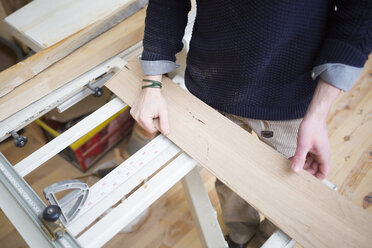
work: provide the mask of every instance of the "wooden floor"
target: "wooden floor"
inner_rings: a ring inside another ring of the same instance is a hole
[[[332,166],[330,175],[328,179],[339,186],[339,190],[343,195],[368,211],[372,214],[372,71],[372,60],[370,59],[361,78],[350,92],[341,94],[334,105],[329,116],[328,125],[332,154],[331,162]],[[196,248],[201,247],[196,230],[193,224],[181,184],[178,183],[162,197],[151,206],[148,216],[142,225],[135,231],[131,233],[119,233],[104,247],[142,248],[146,247],[157,248]],[[41,197],[43,188],[55,182],[72,178],[82,175],[80,171],[57,155],[26,177],[26,181],[30,184]],[[30,143],[23,149],[14,149],[10,142],[0,144],[0,150],[13,165],[43,145],[43,139],[37,125],[30,125],[25,131]],[[26,244],[4,215],[0,210],[0,246],[6,248],[27,247]],[[217,211],[220,219],[220,209],[217,196],[214,187],[215,178],[208,172],[204,170],[201,173],[211,200]],[[114,153],[110,151],[98,164],[114,159]],[[125,142],[120,142],[119,149],[125,149]],[[222,229],[226,233],[227,229],[222,225]],[[257,246],[253,243],[249,246],[252,248]]]

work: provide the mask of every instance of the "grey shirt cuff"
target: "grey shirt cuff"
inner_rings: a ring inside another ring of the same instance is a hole
[[[363,69],[363,68],[356,67],[343,64],[335,63],[327,63],[314,67],[311,75],[314,80],[319,76],[324,80],[335,87],[344,91],[347,91],[351,89],[353,85],[359,77]]]
[[[139,59],[144,75],[159,75],[171,72],[172,71],[179,67],[180,65],[173,62],[174,61],[162,60],[152,61],[142,60],[140,56]]]

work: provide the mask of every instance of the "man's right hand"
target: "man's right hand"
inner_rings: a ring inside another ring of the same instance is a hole
[[[161,92],[161,88],[144,88],[139,95],[135,101],[131,109],[130,113],[134,119],[138,122],[140,126],[150,133],[155,133],[157,130],[154,119],[158,118],[160,126],[160,131],[165,135],[169,134],[170,130],[168,116],[168,112],[166,102]],[[146,76],[143,78],[159,81],[162,79],[162,75],[155,76]],[[143,86],[149,83],[143,82]]]

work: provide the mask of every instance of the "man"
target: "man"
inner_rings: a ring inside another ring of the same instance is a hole
[[[340,90],[348,91],[358,77],[367,58],[372,49],[372,1],[285,0],[281,1],[257,0],[232,0],[228,1],[214,0],[197,0],[197,14],[190,44],[185,75],[186,85],[190,92],[247,130],[256,132],[260,139],[274,148],[292,161],[292,168],[296,173],[303,168],[321,180],[329,174],[330,154],[326,123],[327,113]],[[144,50],[140,61],[145,75],[142,91],[131,111],[134,118],[149,132],[155,132],[153,118],[159,118],[161,132],[167,135],[170,131],[166,103],[161,92],[161,75],[176,69],[175,54],[183,48],[182,39],[187,21],[187,14],[190,9],[190,2],[186,0],[150,0],[147,12],[145,33],[143,42]],[[230,247],[244,247],[255,234],[260,245],[271,234],[275,227],[267,219],[260,224],[258,212],[218,180],[216,186],[221,205],[223,220],[230,230],[228,240]]]

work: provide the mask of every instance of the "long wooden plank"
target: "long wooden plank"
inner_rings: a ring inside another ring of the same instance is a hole
[[[144,6],[147,0],[129,0],[127,4],[108,16],[107,16],[74,34],[47,48],[22,61],[0,73],[0,97],[5,95],[21,84],[30,79],[56,62],[65,57],[94,38],[111,28],[137,11]]]
[[[298,174],[291,173],[290,162],[270,147],[255,138],[192,95],[178,87],[165,77],[162,91],[168,103],[171,131],[169,138],[182,149],[260,211],[291,237],[305,247],[371,247],[372,241],[372,216],[323,184],[308,173],[303,171]],[[140,92],[141,78],[140,70],[138,62],[132,62],[105,85],[130,106]]]
[[[16,88],[11,92],[0,98],[0,121],[6,118],[53,91],[104,61],[140,41],[143,37],[145,10],[143,9],[138,12],[121,23],[94,39],[75,51],[71,54],[48,68],[23,84]]]

